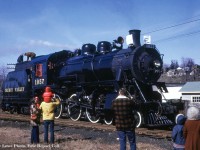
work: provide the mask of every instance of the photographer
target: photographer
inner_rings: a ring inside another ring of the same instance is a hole
[[[56,98],[54,102],[54,100],[55,94],[53,94],[50,87],[46,87],[43,96],[44,101],[41,103],[40,108],[43,114],[44,128],[44,142],[47,143],[48,143],[48,131],[50,126],[50,143],[54,144],[54,122],[55,116],[54,111],[57,105],[58,106],[60,103],[61,102],[57,99]]]
[[[131,150],[136,150],[136,146],[135,127],[135,120],[133,115],[134,107],[134,101],[127,97],[127,92],[125,88],[123,88],[119,90],[119,94],[117,98],[114,101],[113,99],[112,106],[113,116],[115,121],[114,123],[116,127],[116,128],[120,143],[120,150],[126,150],[126,137],[128,137],[129,142]]]

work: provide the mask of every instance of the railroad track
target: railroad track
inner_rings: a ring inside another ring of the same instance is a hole
[[[98,130],[106,132],[111,132],[115,131],[115,127],[113,125],[109,125],[98,123],[94,123],[94,124],[90,122],[86,121],[72,121],[71,119],[67,118],[61,119],[61,118],[55,120],[55,124],[64,127],[82,128],[87,128],[95,130]],[[154,138],[160,139],[164,139],[171,140],[171,131],[169,130],[154,129],[142,128],[136,128],[135,132],[136,132],[137,135],[144,136],[148,136]],[[29,115],[15,114],[11,114],[4,112],[0,112],[0,120],[18,121],[23,122],[29,122],[30,120],[30,119]]]

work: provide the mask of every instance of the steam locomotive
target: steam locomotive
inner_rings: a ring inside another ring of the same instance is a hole
[[[81,118],[85,118],[94,124],[100,121],[104,121],[107,125],[112,123],[111,106],[112,102],[117,96],[119,89],[123,87],[127,89],[128,96],[135,101],[135,111],[133,114],[137,121],[137,127],[144,125],[150,126],[167,125],[172,125],[173,121],[168,116],[176,113],[173,106],[166,103],[162,103],[162,97],[159,91],[166,91],[165,83],[157,82],[162,73],[163,60],[162,59],[163,55],[160,54],[155,45],[149,44],[140,45],[140,30],[130,30],[126,39],[128,47],[124,49],[123,44],[124,39],[120,37],[112,43],[105,41],[100,41],[97,46],[89,43],[82,46],[82,48],[75,51],[64,50],[46,55],[38,56],[29,61],[24,61],[20,58],[16,64],[14,71],[9,72],[2,86],[3,96],[2,104],[1,106],[3,111],[7,111],[21,113],[28,113],[30,100],[35,96],[42,98],[42,94],[45,86],[50,86],[58,99],[62,102],[56,109],[56,118],[63,116],[67,116],[75,121]]]

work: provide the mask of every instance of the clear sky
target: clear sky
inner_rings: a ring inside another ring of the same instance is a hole
[[[161,53],[164,54],[164,63],[170,64],[172,60],[176,60],[181,64],[181,58],[193,58],[196,64],[200,64],[200,0],[0,0],[0,64],[16,63],[19,55],[28,51],[35,52],[37,56],[47,54],[65,49],[74,51],[74,49],[79,48],[86,43],[92,43],[96,45],[99,41],[107,40],[111,42],[119,36],[125,37],[130,29],[137,29],[141,30],[141,44],[143,44],[142,35],[151,35],[152,44],[156,44],[156,46]],[[124,47],[127,47],[125,43]]]

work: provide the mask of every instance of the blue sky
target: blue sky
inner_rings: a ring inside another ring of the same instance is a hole
[[[171,60],[177,60],[180,64],[182,58],[193,58],[196,64],[200,64],[200,0],[114,0],[0,0],[0,64],[6,65],[8,63],[16,63],[19,55],[28,51],[32,51],[39,55],[47,54],[65,49],[74,51],[72,50],[79,48],[86,43],[92,43],[96,45],[99,41],[107,40],[111,42],[119,36],[125,37],[130,29],[137,29],[141,30],[141,44],[143,44],[142,37],[144,35],[151,35],[152,44],[156,44],[156,46],[161,53],[164,54],[164,63],[170,64]],[[163,29],[156,32],[151,32],[159,29]],[[127,47],[125,43],[123,47]]]

